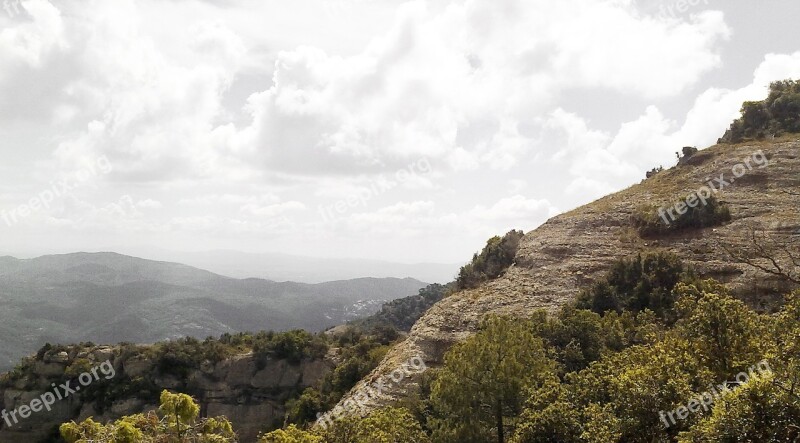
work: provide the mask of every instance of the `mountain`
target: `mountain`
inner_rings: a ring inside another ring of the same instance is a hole
[[[147,260],[113,253],[75,253],[22,260],[11,257],[0,257],[0,333],[4,345],[0,351],[0,370],[8,369],[22,357],[33,352],[46,342],[65,343],[89,341],[107,343],[125,342],[146,343],[183,336],[205,337],[240,331],[303,329],[317,331],[376,313],[383,303],[416,293],[427,284],[410,278],[368,278],[312,284],[273,281],[260,279],[233,279],[181,264]]]
[[[675,167],[652,175],[641,183],[551,219],[539,228],[524,235],[510,267],[498,278],[482,283],[476,288],[459,291],[437,303],[415,324],[407,338],[389,352],[379,366],[342,399],[331,415],[361,414],[418,392],[420,377],[407,377],[377,394],[369,382],[391,376],[401,362],[420,357],[432,368],[441,365],[447,349],[473,335],[488,313],[526,319],[541,309],[554,313],[603,276],[617,260],[648,252],[665,251],[676,254],[702,278],[713,278],[725,284],[731,291],[756,309],[770,311],[775,300],[798,286],[789,279],[776,274],[769,260],[760,260],[753,240],[770,239],[779,254],[783,245],[800,243],[800,217],[797,210],[800,199],[800,139],[795,136],[782,139],[746,142],[734,145],[720,144],[701,151],[685,149],[687,156]],[[717,225],[670,231],[652,235],[641,235],[640,220],[643,210],[656,214],[658,208],[670,208],[710,183],[725,187],[716,196],[729,212],[730,220]],[[782,271],[796,281],[791,265]],[[756,164],[755,157],[769,160],[764,166]],[[357,411],[345,406],[354,402],[362,406]],[[762,266],[761,271],[744,260]]]
[[[309,283],[317,283],[338,280],[345,280],[365,277],[384,278],[392,277],[397,278],[409,277],[428,282],[445,283],[452,281],[462,263],[417,263],[413,264],[374,260],[346,258],[323,258],[275,253],[250,253],[228,250],[193,252],[185,252],[157,250],[137,251],[131,255],[154,257],[160,260],[179,262],[234,278],[246,278],[253,277],[279,281],[289,281]]]

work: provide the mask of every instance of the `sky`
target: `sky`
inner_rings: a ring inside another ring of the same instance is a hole
[[[800,2],[787,0],[643,0],[61,0],[0,0],[0,255],[28,256],[76,251],[225,250],[376,259],[403,262],[464,262],[492,236],[513,229],[532,230],[553,216],[639,182],[655,166],[671,167],[681,146],[711,146],[737,115],[742,101],[765,99],[770,81],[800,77]]]

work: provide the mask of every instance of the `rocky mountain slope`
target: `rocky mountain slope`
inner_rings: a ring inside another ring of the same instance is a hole
[[[795,137],[734,145],[717,145],[685,158],[675,167],[657,174],[639,184],[554,218],[535,230],[526,234],[521,243],[513,266],[501,277],[472,290],[461,291],[439,302],[416,323],[406,340],[391,350],[379,367],[353,389],[331,413],[335,415],[361,414],[414,393],[418,388],[419,375],[411,375],[380,390],[370,388],[375,382],[388,376],[411,358],[420,357],[431,367],[440,365],[446,351],[453,345],[474,333],[482,318],[489,314],[526,317],[537,310],[555,311],[609,269],[614,260],[644,251],[665,250],[678,254],[701,275],[722,281],[754,306],[766,309],[775,296],[786,293],[791,285],[785,281],[735,261],[726,250],[737,251],[749,245],[752,228],[776,236],[778,242],[798,241],[800,193],[800,140]],[[636,214],[646,208],[668,207],[712,181],[718,189],[720,176],[727,184],[716,196],[731,209],[732,221],[720,226],[688,230],[661,236],[642,238],[635,227]],[[753,155],[759,150],[767,157],[769,163],[762,167],[753,162]],[[745,167],[746,173],[738,178],[733,174],[743,172],[739,165],[749,161],[751,168]]]
[[[370,278],[310,284],[252,279],[233,279],[181,264],[151,261],[112,253],[79,253],[22,260],[11,257],[0,257],[0,335],[3,345],[0,349],[0,372],[11,368],[21,358],[32,353],[45,343],[74,343],[88,341],[103,343],[131,342],[148,343],[184,336],[203,338],[230,332],[304,328],[310,331],[318,331],[378,312],[382,303],[414,294],[427,284],[413,279]]]

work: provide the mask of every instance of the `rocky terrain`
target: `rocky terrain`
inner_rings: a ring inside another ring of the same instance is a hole
[[[57,427],[64,422],[92,417],[100,422],[157,408],[159,392],[163,389],[189,391],[200,403],[202,416],[227,416],[243,442],[255,441],[258,434],[270,423],[282,423],[284,414],[284,402],[289,395],[314,384],[327,374],[335,364],[331,358],[303,361],[293,364],[285,360],[271,360],[261,365],[252,354],[243,354],[215,363],[207,362],[182,377],[171,375],[158,375],[154,361],[139,354],[132,354],[121,347],[75,346],[66,351],[57,351],[38,356],[32,363],[32,369],[6,386],[0,383],[0,398],[5,411],[14,411],[53,389],[51,383],[61,384],[81,361],[94,367],[108,360],[114,367],[114,382],[123,380],[134,388],[103,406],[101,399],[87,399],[88,393],[94,385],[54,403],[51,411],[37,412],[9,429],[8,424],[0,421],[0,443],[37,442],[55,435]]]
[[[360,414],[402,398],[415,392],[419,375],[412,375],[380,392],[368,387],[415,356],[422,357],[429,367],[440,365],[446,351],[453,345],[474,333],[481,319],[488,314],[526,317],[536,310],[555,311],[605,272],[614,260],[645,251],[664,250],[676,253],[700,275],[723,281],[748,303],[760,309],[770,309],[770,302],[791,288],[785,281],[734,261],[722,245],[733,251],[748,245],[752,226],[777,237],[781,241],[796,241],[800,218],[797,213],[800,190],[800,140],[795,137],[761,142],[714,146],[683,159],[678,166],[659,173],[637,185],[556,217],[524,236],[514,263],[502,277],[484,284],[476,289],[459,292],[439,302],[418,321],[405,341],[391,350],[379,367],[357,385],[339,404],[333,412],[337,414]],[[721,175],[730,183],[716,196],[731,208],[733,221],[718,227],[685,231],[655,238],[642,238],[633,225],[634,214],[646,207],[670,206]],[[770,159],[768,165],[762,168],[756,166],[737,179],[731,169],[760,150]],[[343,403],[355,400],[364,408],[344,408]]]

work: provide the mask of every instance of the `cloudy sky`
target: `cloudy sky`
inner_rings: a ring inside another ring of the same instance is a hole
[[[800,76],[800,2],[789,0],[685,0],[79,0],[0,0],[0,254],[28,255],[83,250],[139,251],[156,248],[180,251],[227,249],[254,252],[281,252],[324,257],[357,257],[409,262],[463,262],[490,237],[513,228],[531,230],[550,217],[640,181],[651,167],[674,164],[674,152],[684,145],[710,146],[725,130],[744,100],[764,98],[769,81]]]

